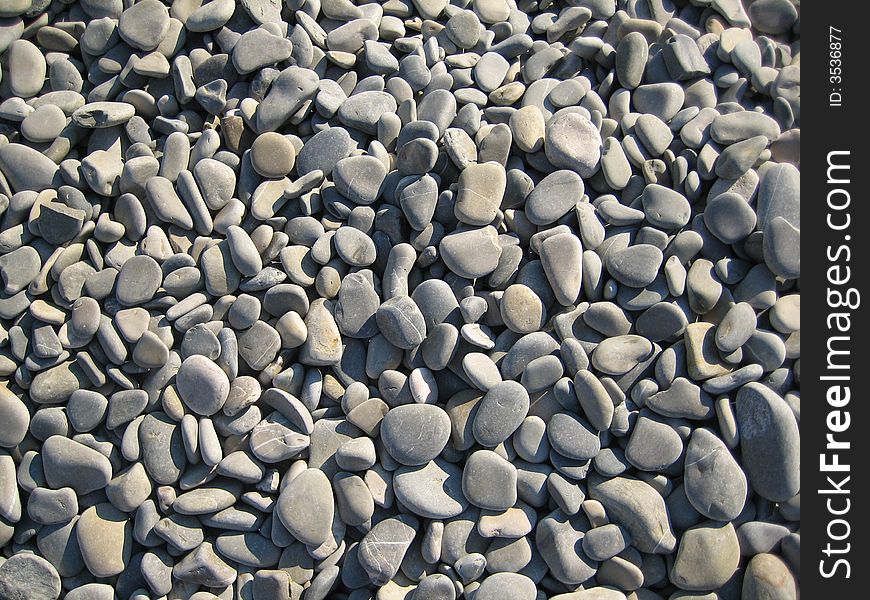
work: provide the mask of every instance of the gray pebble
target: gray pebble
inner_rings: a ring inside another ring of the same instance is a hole
[[[462,492],[471,504],[487,510],[505,510],[513,506],[517,499],[516,470],[514,466],[493,451],[487,450],[478,450],[471,454],[466,461],[462,474]]]
[[[794,496],[799,490],[799,435],[794,415],[782,399],[767,387],[757,383],[750,383],[742,387],[737,397],[736,414],[743,460],[743,468],[752,487],[762,496],[774,501],[784,501]]]
[[[503,381],[492,386],[484,396],[474,416],[472,429],[474,437],[480,444],[486,447],[495,447],[509,437],[520,425],[527,415],[529,407],[529,396],[525,389],[518,383],[514,381]]]
[[[444,409],[431,405],[403,405],[391,409],[385,416],[381,425],[381,439],[390,456],[400,463],[409,466],[423,465],[436,457],[444,449],[450,434],[450,420]]]

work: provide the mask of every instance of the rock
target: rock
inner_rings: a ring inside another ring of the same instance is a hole
[[[634,541],[633,545],[642,552],[667,554],[672,552],[678,543],[672,531],[669,517],[662,497],[652,487],[640,480],[621,476],[606,480],[594,475],[589,482],[589,496],[602,503],[610,517],[627,530]]]
[[[747,565],[743,581],[742,598],[751,598],[764,597],[779,600],[792,600],[798,597],[796,580],[783,560],[774,554],[758,554]]]
[[[447,443],[450,433],[450,420],[446,412],[440,407],[424,404],[408,404],[389,409],[381,424],[381,439],[390,456],[403,465],[412,466],[424,465],[439,455]]]
[[[468,502],[462,490],[462,470],[454,464],[436,458],[422,466],[410,467],[400,467],[393,474],[393,487],[396,497],[408,510],[421,517],[431,519],[448,519],[459,515],[468,508]]]
[[[0,447],[13,448],[23,440],[27,433],[30,422],[30,415],[24,402],[4,386],[0,386],[0,420],[5,424],[0,433]]]
[[[537,593],[537,588],[533,580],[524,575],[516,573],[495,573],[485,578],[480,585],[475,594],[475,598],[479,600],[535,600]]]
[[[385,584],[396,575],[403,559],[415,536],[419,524],[416,518],[409,515],[400,515],[385,519],[379,522],[367,532],[360,543],[359,550],[359,562],[374,585],[381,586]]]
[[[757,383],[748,383],[738,392],[736,404],[736,415],[743,461],[743,468],[752,487],[759,495],[772,501],[782,502],[791,498],[800,491],[800,460],[799,451],[800,443],[798,427],[793,414],[784,400],[767,387]]]
[[[168,485],[176,482],[181,475],[187,463],[180,430],[176,423],[163,412],[154,412],[145,416],[139,427],[139,442],[141,446],[141,454],[145,468],[151,478],[157,483],[163,485]]]
[[[554,166],[574,171],[583,178],[591,177],[598,169],[601,153],[601,135],[597,128],[583,115],[573,112],[567,112],[555,116],[547,123],[544,144],[547,157]]]
[[[684,533],[679,545],[676,558],[668,578],[680,589],[695,591],[715,590],[722,586],[731,578],[738,567],[740,560],[739,544],[732,523],[707,522],[690,528]]]
[[[484,509],[493,510],[506,510],[515,504],[517,498],[516,475],[516,468],[503,458],[491,450],[478,450],[469,456],[464,467],[462,477],[462,491],[466,498],[474,505]]]
[[[106,502],[92,506],[84,511],[76,526],[78,543],[87,568],[95,577],[109,577],[120,574],[130,562],[132,553],[132,523],[126,514]]]
[[[180,368],[176,377],[176,381],[179,393],[186,406],[198,414],[208,416],[220,410],[229,395],[230,383],[225,373],[212,361],[201,355],[193,355],[183,360]]]
[[[496,162],[488,162],[481,164],[470,164],[460,173],[456,200],[454,206],[454,213],[459,220],[470,225],[485,226],[492,222],[498,213],[504,193],[506,184],[506,176],[504,167]]]
[[[747,495],[746,476],[721,439],[707,429],[697,429],[693,433],[687,448],[684,483],[686,496],[694,508],[705,517],[719,521],[731,521],[737,518],[743,510]]]
[[[498,243],[498,237],[495,229],[491,225],[480,229],[474,229],[453,233],[445,236],[440,243],[439,250],[445,263],[451,271],[462,277],[473,279],[490,274],[496,269],[502,250]]]
[[[78,442],[60,435],[54,435],[46,439],[42,447],[41,456],[46,479],[50,486],[55,489],[69,487],[81,494],[85,494],[105,488],[109,482],[112,474],[112,467],[109,459],[99,452]]]
[[[0,595],[11,600],[56,600],[61,595],[61,580],[56,569],[50,562],[35,554],[21,553],[12,556],[0,565]]]
[[[482,445],[486,447],[494,447],[504,441],[519,427],[529,410],[529,396],[525,389],[518,383],[514,381],[503,381],[492,386],[483,398],[476,410],[473,420],[472,430],[475,439]]]
[[[295,538],[312,547],[316,547],[325,542],[330,534],[335,507],[329,480],[323,472],[317,469],[309,468],[298,475],[287,485],[279,496],[276,508],[279,517],[284,525]]]
[[[535,534],[536,547],[549,568],[554,578],[567,585],[576,586],[592,577],[598,569],[598,563],[587,556],[582,549],[581,541],[586,528],[583,517],[578,516],[570,517],[560,510],[556,510],[545,517],[539,522]]]

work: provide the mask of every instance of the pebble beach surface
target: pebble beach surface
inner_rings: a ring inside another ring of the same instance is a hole
[[[798,600],[800,537],[800,20],[798,0],[0,0],[0,600]]]

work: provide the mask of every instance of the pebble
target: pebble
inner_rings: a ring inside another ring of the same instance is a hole
[[[798,588],[796,580],[785,562],[777,555],[766,553],[755,555],[748,563],[743,581],[742,594],[747,597],[767,597],[787,600],[796,599],[798,595]]]
[[[180,430],[174,421],[164,413],[156,412],[145,416],[138,429],[139,441],[143,463],[150,477],[158,484],[168,485],[177,481],[181,475],[187,463],[185,456]]]
[[[744,457],[742,466],[753,489],[763,497],[773,501],[784,502],[799,492],[800,449],[799,434],[795,417],[783,399],[773,391],[761,384],[752,382],[743,386],[737,395],[736,414],[741,450]]]
[[[90,573],[97,577],[110,577],[122,573],[130,562],[132,554],[132,524],[127,514],[106,503],[100,503],[85,509],[76,525],[76,532],[78,543],[85,565]]]
[[[345,263],[355,267],[362,267],[371,265],[376,260],[376,250],[374,242],[369,237],[359,230],[351,227],[345,227],[339,229],[333,238],[336,251]]]
[[[548,439],[553,450],[566,458],[582,461],[590,459],[597,455],[600,449],[600,440],[597,432],[591,427],[578,415],[566,412],[557,412],[550,420],[547,427]]]
[[[677,461],[683,452],[683,443],[678,433],[670,426],[653,418],[641,415],[638,418],[628,443],[625,449],[625,456],[628,461],[640,470],[657,472],[665,470]]]
[[[719,521],[731,521],[737,518],[743,510],[747,495],[747,485],[746,476],[722,440],[709,429],[696,429],[687,447],[684,483],[686,496],[694,508],[705,517]]]
[[[310,546],[316,547],[325,542],[330,534],[335,507],[331,485],[323,472],[317,469],[306,469],[292,480],[284,489],[278,499],[276,507],[278,517],[290,533],[297,539]]]
[[[681,541],[674,564],[669,573],[669,579],[681,589],[693,591],[704,591],[721,587],[732,577],[738,566],[740,558],[737,535],[731,523],[708,522],[689,528],[685,533]]]
[[[373,584],[380,586],[384,585],[395,576],[415,536],[419,523],[417,519],[409,515],[392,516],[379,522],[367,532],[360,543],[359,552],[359,562]]]
[[[486,227],[453,233],[443,237],[438,247],[447,268],[457,275],[469,279],[475,279],[492,273],[496,269],[503,250],[498,243],[498,237],[496,229],[488,225]]]
[[[424,465],[441,453],[449,439],[451,423],[448,415],[441,407],[425,404],[409,404],[395,407],[389,410],[382,421],[380,430],[382,442],[392,458],[401,464],[409,466]]]
[[[5,386],[0,386],[0,419],[4,424],[0,437],[0,446],[7,448],[14,448],[24,440],[30,423],[30,415],[24,402]]]
[[[667,510],[663,499],[655,489],[641,480],[621,476],[606,480],[594,475],[589,482],[589,496],[602,504],[611,518],[628,531],[634,541],[632,545],[642,552],[653,553],[670,553],[677,546],[677,540],[674,536]]]
[[[514,381],[503,381],[494,385],[487,391],[476,410],[472,424],[473,437],[484,447],[494,447],[506,440],[520,425],[528,413],[530,401],[528,392],[518,383]]]
[[[511,600],[533,600],[537,595],[537,589],[534,581],[525,575],[514,573],[495,573],[485,578],[475,593],[475,598],[482,600],[496,600],[500,599]]]
[[[397,348],[404,349],[411,349],[420,345],[426,337],[426,325],[424,317],[419,308],[412,298],[408,296],[399,295],[383,302],[378,308],[375,316],[379,329],[386,339]]]
[[[55,567],[47,560],[39,555],[27,553],[20,553],[10,557],[0,565],[0,595],[11,600],[25,599],[42,600],[57,600],[61,593],[61,579]]]
[[[608,254],[606,266],[611,275],[620,283],[633,288],[643,288],[653,282],[657,276],[663,260],[663,256],[661,250],[655,246],[648,244],[637,244]]]
[[[526,214],[529,221],[537,225],[547,225],[558,220],[573,208],[584,193],[584,184],[581,176],[572,171],[564,170],[558,170],[541,180],[527,197],[525,206]]]
[[[488,162],[481,164],[471,164],[466,167],[459,176],[457,194],[454,206],[454,213],[459,220],[470,225],[485,226],[492,222],[499,210],[506,187],[506,177],[504,167],[496,162]]]
[[[398,467],[393,476],[393,488],[397,499],[411,512],[421,517],[431,519],[449,519],[463,513],[468,507],[468,501],[462,487],[463,471],[455,465],[436,458],[422,466],[412,467]]]
[[[61,435],[53,435],[45,440],[42,447],[41,457],[46,480],[51,487],[55,489],[70,487],[78,494],[86,494],[105,488],[111,478],[112,468],[108,458],[95,449]]]
[[[545,135],[544,146],[547,157],[554,166],[574,171],[582,178],[591,177],[598,169],[601,156],[601,134],[589,119],[579,113],[573,112],[567,112],[553,117],[547,124]]]
[[[645,338],[635,335],[620,335],[604,339],[594,350],[591,357],[593,366],[601,372],[612,375],[620,375],[629,371],[652,353],[652,344]]]
[[[462,489],[463,493],[470,503],[481,508],[489,510],[505,510],[513,506],[517,499],[516,468],[495,452],[488,450],[478,450],[469,456],[463,469],[462,478]]]
[[[215,413],[221,408],[229,395],[230,383],[225,373],[213,362],[203,355],[193,355],[183,360],[176,378],[179,393],[186,406],[198,414],[207,416]]]
[[[382,162],[373,156],[351,156],[340,160],[336,163],[333,172],[336,189],[348,199],[358,204],[366,205],[371,204],[377,200],[381,192],[381,187],[387,174],[387,170]],[[353,230],[353,228],[340,228],[339,231]]]

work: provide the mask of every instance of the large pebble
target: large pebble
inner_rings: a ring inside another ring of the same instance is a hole
[[[800,491],[800,437],[794,414],[783,399],[769,388],[757,383],[748,383],[738,392],[736,404],[736,415],[743,461],[743,467],[753,489],[764,498],[779,502],[790,499]]]
[[[416,466],[425,464],[436,457],[444,448],[448,441],[450,433],[450,419],[445,411],[438,406],[423,404],[413,404],[394,407],[386,415],[381,424],[381,438],[390,456],[403,465]]]

